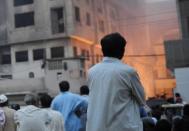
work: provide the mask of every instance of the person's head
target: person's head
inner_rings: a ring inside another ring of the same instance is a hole
[[[170,122],[168,120],[162,119],[160,120],[156,123],[156,128],[155,126],[156,131],[171,131],[172,127]]]
[[[175,93],[175,97],[181,97],[180,94],[181,93]]]
[[[143,131],[154,131],[155,127],[155,123],[156,124],[152,118],[150,117],[144,117],[143,119],[142,117],[143,125]]]
[[[184,107],[183,112],[184,116],[189,116],[189,104],[186,104]]]
[[[39,98],[41,105],[42,108],[49,108],[51,104],[52,101],[52,97],[49,95],[45,93],[43,94],[41,94]]]
[[[37,106],[38,105],[37,101],[37,97],[33,94],[28,94],[26,95],[25,96],[24,101],[26,104],[27,105],[32,105]]]
[[[182,121],[182,117],[180,116],[174,116],[172,119],[172,125],[173,123],[172,127],[172,131],[180,131],[180,125]]]
[[[123,36],[122,36],[118,33],[111,33],[113,34],[109,34],[105,36],[101,39],[101,44],[102,50],[104,57],[112,57],[120,59],[122,59],[122,58],[124,55],[126,43],[127,43]]]
[[[20,105],[18,104],[12,104],[11,107],[12,109],[16,110],[16,111],[20,109]]]
[[[85,86],[81,86],[80,89],[80,95],[88,95],[89,94],[89,90],[88,86],[84,85]]]
[[[61,81],[59,84],[59,88],[61,92],[64,92],[69,91],[70,86],[68,81]]]
[[[0,107],[8,106],[8,99],[6,95],[2,94],[1,96],[0,94]]]

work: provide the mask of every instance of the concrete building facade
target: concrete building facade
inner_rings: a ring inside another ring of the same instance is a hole
[[[0,75],[1,79],[23,80],[34,79],[43,79],[44,82],[48,80],[53,79],[61,74],[66,74],[61,80],[69,80],[71,83],[72,91],[78,92],[79,86],[85,83],[85,78],[86,70],[101,59],[102,57],[98,44],[101,37],[106,34],[116,30],[120,32],[119,23],[116,21],[116,17],[119,17],[119,5],[108,0],[99,0],[95,1],[91,0],[39,0],[3,0],[0,4],[2,12],[0,10],[0,16],[4,19],[0,19],[0,58]],[[49,60],[58,61],[56,62],[63,61],[67,58],[71,59],[66,62],[68,68],[73,66],[81,74],[85,74],[80,78],[73,78],[72,80],[68,74],[70,70],[64,72],[60,72],[61,69],[55,69],[53,73],[45,67]],[[54,90],[48,89],[55,95],[58,89]],[[4,90],[1,87],[1,92],[13,91],[15,90]],[[54,87],[47,87],[50,88],[57,88],[57,83]],[[33,91],[32,86],[30,83],[31,88],[30,91]],[[49,84],[44,84],[42,85],[46,86]]]

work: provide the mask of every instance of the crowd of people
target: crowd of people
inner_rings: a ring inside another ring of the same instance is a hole
[[[37,96],[34,94],[27,94],[24,99],[26,106],[23,107],[19,109],[16,107],[19,105],[9,106],[8,102],[8,98],[4,94],[0,95],[0,131],[85,131],[86,123],[87,118],[86,117],[88,103],[88,99],[87,96],[89,92],[89,90],[87,86],[81,86],[80,91],[81,95],[74,94],[68,91],[70,87],[68,81],[63,81],[59,83],[60,90],[60,94],[53,99],[51,96],[46,93],[42,93]]]
[[[33,94],[26,95],[24,99],[26,106],[19,109],[19,106],[12,106],[15,110],[8,108],[8,98],[4,95],[0,95],[0,131],[187,131],[189,128],[189,105],[186,104],[183,109],[183,115],[172,115],[171,119],[166,116],[165,111],[161,110],[161,106],[152,107],[151,110],[146,103],[144,89],[140,81],[139,75],[135,69],[124,63],[120,60],[124,57],[127,41],[118,33],[113,33],[105,36],[101,41],[102,52],[104,56],[103,60],[89,69],[88,74],[87,86],[82,86],[80,89],[80,95],[69,92],[70,86],[68,81],[63,81],[59,83],[60,93],[54,98],[45,93],[39,94],[38,97]],[[177,93],[176,98],[177,103],[183,101]]]

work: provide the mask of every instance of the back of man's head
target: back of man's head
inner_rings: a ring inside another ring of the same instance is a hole
[[[89,94],[89,90],[88,86],[84,85],[80,87],[80,94],[83,95],[88,95]]]
[[[35,95],[33,94],[27,94],[24,99],[24,101],[26,104],[27,105],[33,105],[37,106],[37,99]]]
[[[175,93],[175,97],[180,97],[180,93]]]
[[[52,101],[52,97],[49,95],[45,93],[41,94],[39,98],[42,108],[49,108],[51,104]]]
[[[68,81],[63,81],[59,83],[59,87],[61,92],[64,92],[69,91],[70,86]]]
[[[120,59],[123,57],[125,49],[126,41],[123,36],[122,36],[118,33],[111,33],[113,34],[109,34],[102,38],[101,43],[103,55],[106,57],[112,57]]]

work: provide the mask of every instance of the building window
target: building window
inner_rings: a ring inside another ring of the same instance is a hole
[[[63,65],[64,70],[67,71],[68,69],[68,67],[67,62],[64,62]]]
[[[41,60],[45,58],[45,49],[37,49],[33,50],[33,60]]]
[[[101,20],[99,22],[99,30],[104,33],[105,31],[105,26],[104,28],[105,24],[104,26],[104,22],[105,21]]]
[[[81,56],[84,57],[86,56],[86,52],[83,48],[81,51]]]
[[[63,8],[62,7],[60,8],[55,8],[51,9],[51,22],[52,26],[51,24],[52,33],[55,34],[59,33],[63,33],[65,29],[64,28],[64,17]]]
[[[28,51],[18,51],[20,52],[16,52],[15,56],[16,58],[16,62],[24,62],[28,61]]]
[[[76,6],[75,9],[75,20],[78,22],[80,22],[80,8]]]
[[[73,56],[76,57],[78,56],[78,51],[77,47],[74,46],[73,49]]]
[[[14,6],[18,6],[30,4],[33,4],[33,0],[14,0]]]
[[[51,58],[60,58],[64,57],[64,47],[55,47],[51,48]]]
[[[0,78],[7,79],[12,79],[12,75],[1,75]]]
[[[96,55],[96,63],[99,63],[100,59],[100,56],[98,55]]]
[[[89,27],[91,24],[91,17],[89,13],[86,13],[86,23]]]
[[[1,64],[11,64],[11,55],[9,54],[2,54],[1,59]]]
[[[28,13],[16,14],[15,15],[15,27],[17,28],[29,26],[33,26],[34,24],[34,12],[26,12]]]
[[[87,60],[90,60],[90,55],[89,51],[86,50],[86,54]]]
[[[29,74],[29,78],[34,78],[35,76],[33,72],[30,72]]]

